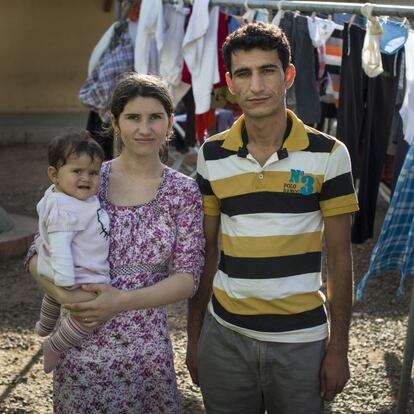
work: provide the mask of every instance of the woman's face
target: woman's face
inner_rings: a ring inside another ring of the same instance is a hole
[[[158,157],[159,151],[162,145],[165,144],[168,131],[172,127],[173,115],[169,118],[161,102],[155,98],[139,96],[130,100],[126,105],[118,120],[118,126],[120,130],[120,134],[124,147],[122,150],[141,157]]]

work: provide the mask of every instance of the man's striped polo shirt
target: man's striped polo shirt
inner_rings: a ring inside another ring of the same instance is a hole
[[[205,215],[220,215],[221,225],[221,255],[217,273],[214,278],[212,299],[209,304],[209,310],[219,323],[244,335],[265,341],[286,342],[308,342],[324,339],[327,335],[327,321],[324,296],[321,290],[321,252],[323,225],[323,217],[353,212],[359,210],[353,183],[349,156],[345,146],[339,141],[303,124],[292,112],[288,111],[292,126],[281,150],[274,153],[262,167],[248,152],[242,137],[244,118],[240,117],[230,129],[208,139],[198,153],[197,178],[203,196]]]

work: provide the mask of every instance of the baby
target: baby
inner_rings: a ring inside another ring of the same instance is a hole
[[[81,130],[55,137],[48,146],[48,176],[53,184],[47,190],[37,206],[39,221],[39,234],[35,241],[36,250],[38,254],[38,273],[52,281],[55,285],[75,290],[80,284],[95,283],[109,283],[109,265],[107,260],[109,247],[109,218],[102,208],[96,195],[99,188],[101,164],[104,158],[103,150],[86,131]],[[35,329],[40,336],[46,336],[52,333],[43,343],[44,365],[45,372],[50,372],[56,367],[61,353],[71,347],[77,346],[91,331],[70,316],[62,317],[59,324],[55,327],[60,315],[60,304],[52,297],[46,294],[42,302],[40,317]]]

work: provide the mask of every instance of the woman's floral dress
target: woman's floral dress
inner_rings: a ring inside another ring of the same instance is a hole
[[[96,329],[94,333],[85,339],[79,348],[70,349],[62,356],[54,373],[54,412],[63,414],[105,413],[112,414],[123,413],[180,413],[180,407],[173,361],[172,347],[168,328],[166,306],[132,311],[119,314]],[[103,163],[100,191],[98,195],[110,218],[110,253],[111,285],[119,289],[133,290],[152,285],[174,272],[192,272],[197,286],[203,262],[204,239],[201,196],[195,181],[167,167],[164,170],[162,181],[154,199],[142,205],[131,207],[122,207],[111,204],[107,197],[108,178],[112,162]]]

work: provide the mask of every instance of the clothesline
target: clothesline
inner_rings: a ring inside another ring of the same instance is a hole
[[[365,3],[325,2],[303,1],[289,1],[259,0],[210,0],[210,6],[243,7],[247,6],[251,8],[262,8],[274,10],[282,9],[291,11],[322,12],[358,14],[362,14],[361,9]],[[396,16],[401,17],[414,18],[414,6],[392,5],[384,5],[369,3],[372,8],[372,16]],[[164,3],[179,4],[180,0],[163,0]],[[183,0],[185,5],[191,5],[194,0]]]

